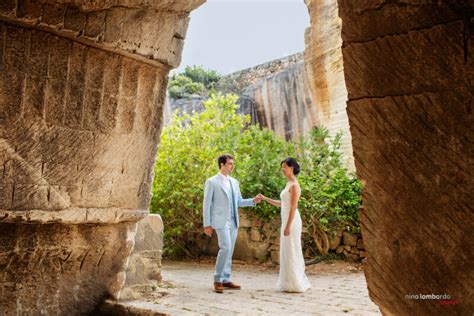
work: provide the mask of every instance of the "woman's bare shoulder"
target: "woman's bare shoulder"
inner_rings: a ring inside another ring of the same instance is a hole
[[[290,186],[289,191],[293,192],[294,190],[298,193],[302,192],[301,191],[301,189],[299,183],[297,181],[293,182]]]

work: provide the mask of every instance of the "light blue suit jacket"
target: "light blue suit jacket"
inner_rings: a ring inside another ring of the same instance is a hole
[[[205,184],[203,206],[203,227],[207,227],[210,226],[215,229],[221,229],[225,227],[231,209],[234,211],[234,215],[236,227],[239,227],[238,207],[244,207],[255,206],[255,203],[252,198],[248,199],[242,199],[238,181],[236,179],[229,176],[231,183],[234,204],[234,208],[231,208],[231,200],[229,193],[225,188],[223,181],[219,174],[218,174],[206,180]]]

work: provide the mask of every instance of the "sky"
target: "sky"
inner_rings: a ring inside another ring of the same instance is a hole
[[[308,10],[303,0],[209,0],[192,12],[183,50],[181,65],[173,72],[182,72],[187,65],[202,65],[206,69],[216,70],[219,74],[227,74],[299,52],[304,50],[304,33],[306,28],[310,26]]]

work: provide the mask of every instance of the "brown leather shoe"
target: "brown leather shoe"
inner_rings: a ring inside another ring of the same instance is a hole
[[[224,292],[224,288],[223,283],[219,282],[214,282],[214,286],[215,292],[219,293],[223,293]]]
[[[240,290],[241,288],[241,286],[233,283],[231,282],[226,282],[228,283],[223,283],[223,287],[226,288],[234,290]]]

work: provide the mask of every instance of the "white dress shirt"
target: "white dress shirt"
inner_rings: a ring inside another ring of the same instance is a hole
[[[229,177],[225,175],[220,172],[219,171],[219,175],[222,181],[227,192],[230,192],[230,181]]]

